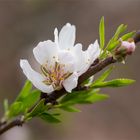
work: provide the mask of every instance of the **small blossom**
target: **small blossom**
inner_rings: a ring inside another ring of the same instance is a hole
[[[74,25],[67,23],[61,30],[59,34],[57,28],[54,31],[54,42],[50,40],[45,41],[41,42],[33,49],[33,53],[35,57],[35,58],[40,65],[40,73],[33,70],[27,60],[23,59],[20,60],[20,65],[24,73],[28,79],[32,82],[34,86],[40,90],[45,93],[50,93],[54,91],[55,90],[59,90],[64,87],[67,92],[70,92],[77,86],[78,82],[78,77],[82,74],[86,72],[90,66],[99,55],[100,54],[100,50],[99,45],[97,39],[94,44],[90,44],[87,50],[83,51],[82,48],[82,44],[78,44],[74,45],[75,41],[75,34],[76,30]]]
[[[122,47],[126,48],[127,53],[128,55],[133,53],[135,50],[136,46],[133,40],[129,40],[131,41],[122,41],[121,44]]]
[[[124,61],[127,55],[131,55],[135,50],[136,46],[133,39],[131,38],[126,41],[122,41],[122,39],[120,39],[120,45],[115,49],[115,53],[114,56],[117,61],[125,63],[124,62]]]

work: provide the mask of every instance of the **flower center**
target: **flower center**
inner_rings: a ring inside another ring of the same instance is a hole
[[[60,90],[62,87],[62,82],[69,77],[72,73],[71,73],[67,71],[67,72],[64,70],[65,66],[64,64],[60,64],[57,62],[56,61],[54,66],[52,66],[52,65],[48,67],[47,63],[43,65],[41,65],[41,70],[43,74],[46,78],[43,82],[47,85],[52,85],[55,90]]]

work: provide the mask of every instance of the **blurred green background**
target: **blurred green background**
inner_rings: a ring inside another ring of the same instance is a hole
[[[128,25],[128,31],[136,30],[140,29],[140,0],[64,0],[0,0],[0,116],[3,112],[3,108],[2,103],[5,98],[8,98],[10,103],[14,100],[24,83],[25,78],[19,66],[19,62],[20,58],[28,58],[31,64],[35,66],[35,62],[32,53],[32,48],[36,46],[39,41],[43,41],[49,39],[53,39],[53,31],[55,27],[61,28],[65,23],[69,22],[77,26],[77,38],[76,42],[80,42],[84,44],[85,48],[97,38],[98,38],[98,26],[101,16],[105,16],[106,30],[106,40],[108,40],[113,34],[116,28],[119,24],[123,23]],[[14,129],[10,131],[1,137],[0,140],[23,140],[97,140],[140,140],[140,96],[139,92],[140,88],[140,76],[139,72],[140,66],[140,49],[139,47],[132,56],[128,58],[125,65],[121,64],[117,65],[115,70],[109,78],[122,77],[136,79],[136,83],[130,86],[116,89],[107,88],[103,89],[103,93],[108,93],[111,97],[110,99],[101,103],[97,103],[93,105],[81,106],[82,111],[81,113],[65,114],[63,118],[63,123],[56,125],[51,125],[43,122],[37,119],[33,120],[22,128]]]

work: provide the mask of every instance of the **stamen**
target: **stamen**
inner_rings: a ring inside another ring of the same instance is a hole
[[[47,71],[47,70],[42,64],[41,66],[41,70],[46,77],[50,76],[49,75],[49,71]]]
[[[42,73],[46,76],[46,80],[43,81],[43,83],[45,83],[47,85],[52,85],[55,90],[58,90],[62,88],[62,84],[64,80],[68,78],[72,73],[68,72],[65,72],[64,68],[65,66],[65,64],[60,64],[57,62],[56,61],[54,66],[50,65],[48,70],[47,66],[48,66],[47,64],[41,65],[41,69]],[[55,58],[55,57],[56,56],[52,57]]]

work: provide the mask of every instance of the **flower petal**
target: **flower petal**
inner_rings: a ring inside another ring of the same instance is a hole
[[[59,35],[59,47],[62,49],[67,49],[71,48],[74,44],[75,40],[75,34],[76,30],[74,25],[72,25],[69,23],[68,23],[64,26],[63,27],[60,32]]]
[[[59,29],[55,28],[54,33],[54,41],[58,46],[58,30]]]
[[[35,87],[43,92],[48,93],[50,93],[55,90],[53,88],[52,85],[48,86],[43,83],[43,82],[45,79],[42,75],[32,69],[30,65],[27,60],[20,60],[20,67],[22,68],[23,72],[26,76],[33,84]]]
[[[96,59],[99,57],[100,53],[100,48],[98,42],[98,40],[97,40],[93,43],[95,44],[90,44],[87,50],[89,54],[90,63],[92,64],[95,60]]]
[[[82,74],[88,69],[89,65],[89,56],[87,52],[82,50],[82,44],[76,44],[73,48],[72,50],[75,56],[76,64],[76,69],[78,73],[79,76]]]
[[[58,52],[60,53],[58,55],[59,63],[64,65],[64,71],[67,72],[73,73],[75,70],[75,58],[71,52],[69,51],[62,50]]]
[[[36,59],[41,65],[47,62],[52,65],[53,65],[54,61],[56,61],[57,57],[58,58],[57,54],[58,50],[58,48],[56,44],[57,43],[55,43],[50,40],[46,40],[48,41],[40,42],[33,50],[33,52]]]
[[[66,79],[63,83],[63,85],[65,89],[67,92],[71,92],[72,90],[73,89],[77,87],[78,81],[78,74],[76,72],[74,73]]]

